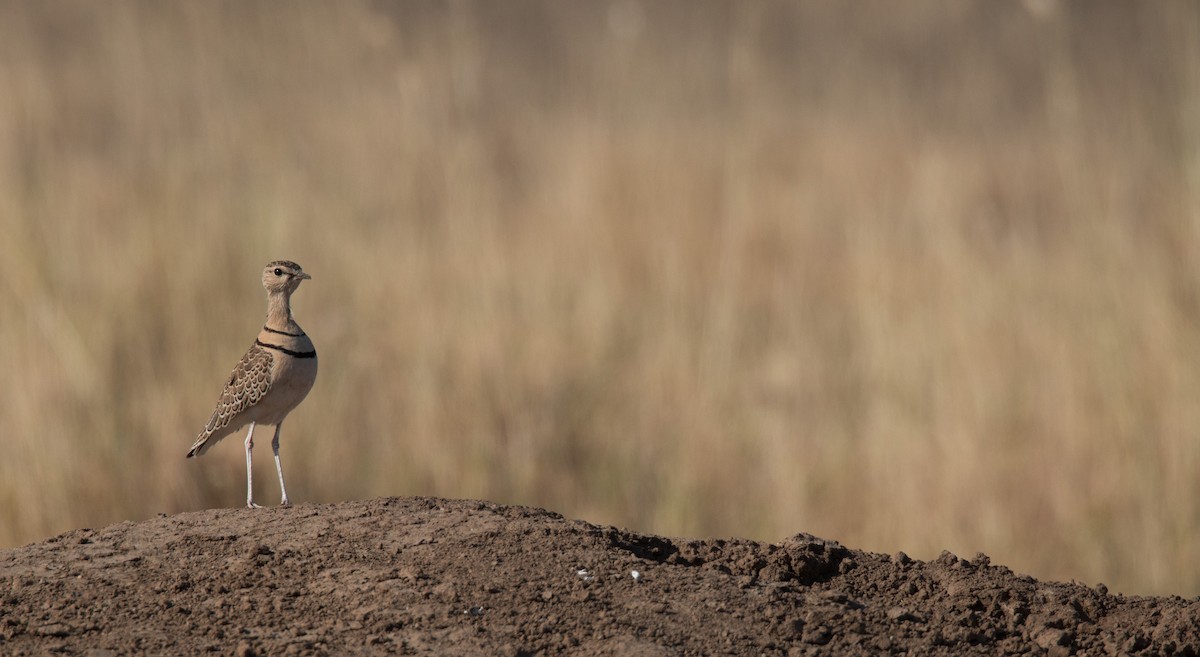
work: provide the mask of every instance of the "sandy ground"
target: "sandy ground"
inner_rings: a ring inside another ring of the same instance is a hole
[[[34,545],[0,551],[0,655],[234,654],[239,655],[440,654],[535,655],[852,655],[1068,654],[1200,655],[1200,600],[1124,596],[1081,585],[1037,581],[977,557],[968,561],[946,553],[932,562],[858,551],[802,533],[774,545],[744,540],[692,540],[643,535],[573,520],[539,509],[427,498],[389,499],[256,510],[212,510],[70,532]]]

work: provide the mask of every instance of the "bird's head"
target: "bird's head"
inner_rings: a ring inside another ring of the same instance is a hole
[[[280,293],[290,294],[296,289],[302,280],[310,279],[312,277],[304,272],[300,266],[294,262],[283,260],[278,260],[269,263],[265,266],[262,279],[264,288],[271,294]]]

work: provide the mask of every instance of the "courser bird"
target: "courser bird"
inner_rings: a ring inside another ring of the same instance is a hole
[[[297,264],[283,259],[267,263],[262,275],[262,283],[268,294],[267,320],[254,343],[233,369],[210,418],[187,454],[188,458],[201,455],[223,438],[250,424],[245,440],[247,484],[247,508],[258,508],[253,499],[252,470],[253,437],[256,424],[274,425],[275,429],[272,445],[281,491],[281,505],[289,506],[279,454],[280,431],[284,419],[306,396],[314,384],[318,367],[317,355],[313,344],[291,315],[290,298],[302,281],[312,278]]]

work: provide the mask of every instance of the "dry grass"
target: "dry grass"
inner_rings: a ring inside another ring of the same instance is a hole
[[[909,2],[898,15],[890,3],[393,3],[0,3],[0,307],[0,545],[31,541],[71,527],[239,502],[243,475],[236,440],[197,463],[182,457],[265,311],[258,270],[269,258],[294,258],[315,276],[297,295],[297,317],[318,343],[322,371],[311,397],[290,419],[283,452],[294,499],[327,501],[390,494],[429,494],[548,506],[569,515],[673,535],[736,534],[771,539],[804,530],[862,547],[931,557],[944,547],[969,557],[978,551],[1033,575],[1106,583],[1125,592],[1200,592],[1200,163],[1200,11],[1191,3]]]

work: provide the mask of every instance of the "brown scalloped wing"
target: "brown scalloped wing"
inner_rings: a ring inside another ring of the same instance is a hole
[[[232,420],[257,403],[271,388],[270,376],[273,360],[272,354],[255,343],[246,353],[236,366],[223,390],[213,413],[188,455],[204,452],[210,439],[216,434],[218,440],[226,434],[220,430],[229,426]]]

